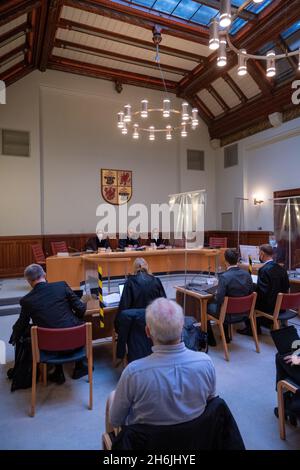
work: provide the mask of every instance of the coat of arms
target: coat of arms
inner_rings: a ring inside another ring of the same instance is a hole
[[[117,170],[101,169],[101,190],[102,196],[109,204],[119,205],[127,203],[131,199],[132,195],[132,171],[126,170]]]

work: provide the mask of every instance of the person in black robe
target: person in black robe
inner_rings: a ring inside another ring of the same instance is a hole
[[[133,229],[129,228],[127,234],[127,238],[119,238],[119,249],[123,250],[126,248],[139,248],[141,247],[141,243],[140,238],[136,232]]]
[[[97,231],[96,236],[89,239],[86,243],[85,247],[85,251],[92,251],[97,252],[99,248],[106,248],[104,249],[110,248],[110,244],[107,236],[105,236],[102,230],[98,230],[100,231]]]
[[[129,275],[125,284],[120,301],[118,313],[115,322],[115,328],[118,323],[118,315],[124,310],[135,308],[146,308],[154,299],[161,297],[166,297],[165,291],[160,279],[150,274],[147,262],[142,258],[136,258],[133,265],[134,271],[134,275]]]
[[[150,240],[150,244],[160,248],[165,248],[165,240],[163,240],[160,236],[159,230],[158,229],[154,229],[152,232],[152,235]]]

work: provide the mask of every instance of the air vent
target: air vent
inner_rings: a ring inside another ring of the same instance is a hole
[[[227,168],[232,167],[238,165],[238,144],[235,144],[224,148],[224,168]]]
[[[229,213],[221,213],[221,229],[227,231],[231,231],[232,229],[232,212],[227,212]]]
[[[193,170],[204,171],[205,169],[205,155],[204,151],[200,150],[192,150],[188,149],[187,152],[187,169],[189,170]]]
[[[30,157],[30,136],[29,132],[25,131],[12,130],[2,129],[2,154],[8,156],[13,156]]]

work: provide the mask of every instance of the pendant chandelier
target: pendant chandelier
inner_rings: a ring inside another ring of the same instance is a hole
[[[127,135],[131,131],[133,140],[139,140],[141,133],[147,134],[149,141],[155,141],[157,135],[163,135],[167,141],[172,140],[174,134],[180,134],[182,138],[188,137],[188,128],[195,130],[199,124],[198,113],[198,108],[192,108],[190,112],[190,107],[187,102],[183,102],[180,110],[176,109],[171,106],[171,101],[168,95],[166,85],[160,65],[159,45],[162,39],[160,30],[156,25],[153,29],[153,41],[156,48],[156,55],[155,60],[158,66],[160,72],[166,95],[162,102],[162,107],[150,107],[148,99],[142,99],[140,105],[140,109],[134,110],[130,104],[125,104],[123,111],[118,112],[118,127],[123,135]],[[156,115],[156,122],[149,120]],[[162,124],[159,123],[159,119],[163,120]]]
[[[260,55],[248,54],[245,49],[239,49],[235,47],[230,38],[229,34],[231,26],[240,11],[252,2],[256,4],[262,3],[265,0],[246,0],[244,4],[238,9],[236,15],[232,15],[231,4],[231,0],[221,0],[220,5],[220,11],[219,20],[213,19],[210,24],[210,31],[209,48],[212,50],[218,50],[217,64],[219,67],[223,67],[227,65],[227,47],[238,55],[238,75],[243,76],[247,74],[247,60],[252,59],[266,62],[266,77],[275,77],[276,73],[276,61],[287,57],[298,56],[298,70],[300,70],[300,49],[292,52],[287,52],[283,54],[276,54],[274,50],[269,50],[266,55]]]

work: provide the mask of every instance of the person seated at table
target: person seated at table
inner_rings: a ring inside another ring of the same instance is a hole
[[[286,269],[273,260],[273,250],[272,246],[268,244],[265,244],[260,247],[259,254],[259,259],[263,266],[259,269],[258,274],[256,290],[257,294],[257,299],[255,308],[266,313],[273,314],[275,307],[278,293],[287,293],[290,287],[288,275]],[[263,317],[257,317],[257,331],[259,335],[261,332],[261,325],[270,328],[272,321]],[[252,332],[249,320],[247,320],[245,329],[237,330],[240,334],[252,336]]]
[[[282,380],[287,380],[292,382],[300,388],[300,356],[295,354],[291,355],[282,355],[278,353],[276,355],[276,384]],[[285,409],[285,413],[291,424],[297,426],[297,418],[300,419],[300,402],[299,398],[289,392],[284,392]],[[278,419],[278,406],[274,410],[275,415]]]
[[[133,275],[129,275],[124,286],[119,305],[118,313],[115,322],[115,326],[117,331],[118,315],[124,310],[135,308],[146,308],[151,302],[157,298],[166,296],[164,288],[159,278],[149,273],[148,263],[142,258],[136,258],[133,264]]]
[[[153,341],[152,354],[144,358],[132,362],[124,369],[115,391],[111,394],[107,403],[107,431],[114,427],[141,423],[151,425],[169,425],[187,422],[201,416],[205,409],[208,401],[216,396],[216,384],[215,369],[211,359],[207,354],[187,349],[181,339],[184,320],[182,307],[175,302],[164,298],[157,298],[146,308],[146,334]]]
[[[139,235],[131,228],[129,228],[127,233],[127,237],[125,238],[119,238],[119,249],[123,250],[126,248],[137,248],[141,247],[141,243]]]
[[[33,325],[45,328],[64,328],[73,327],[84,323],[83,318],[86,308],[86,302],[81,301],[68,285],[65,281],[60,282],[48,283],[46,280],[46,275],[42,267],[36,264],[31,264],[24,270],[24,275],[32,290],[20,300],[21,310],[20,316],[14,325],[12,334],[9,342],[14,345],[27,333],[31,319]],[[55,371],[47,377],[52,381],[62,385],[65,381],[62,365],[56,365]],[[77,379],[88,374],[88,368],[81,361],[75,362],[75,367],[72,378]],[[84,300],[89,300],[85,296]]]
[[[103,230],[97,230],[96,235],[96,236],[91,238],[87,241],[84,249],[87,251],[88,250],[92,251],[97,252],[99,248],[106,248],[104,249],[110,248],[110,245],[108,237],[104,234]]]
[[[163,240],[160,236],[159,230],[156,227],[152,232],[150,242],[151,245],[155,245],[157,247],[161,248],[165,248],[165,240]]]
[[[218,318],[222,304],[224,300],[225,296],[232,297],[241,297],[250,295],[253,291],[254,288],[251,276],[248,272],[238,266],[239,254],[237,250],[231,249],[227,249],[224,254],[226,267],[227,267],[226,271],[219,275],[219,281],[216,293],[213,301],[208,304],[208,313]],[[216,345],[211,326],[209,321],[208,323],[208,328],[209,344],[212,346]],[[228,325],[225,318],[224,329],[227,343],[230,341]]]

